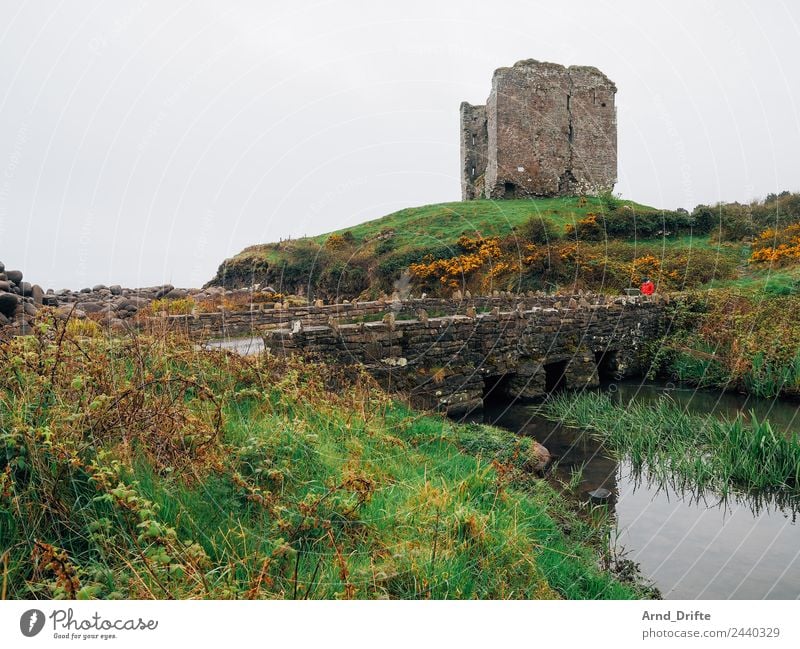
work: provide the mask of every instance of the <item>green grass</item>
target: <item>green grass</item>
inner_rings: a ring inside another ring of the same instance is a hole
[[[463,233],[472,236],[506,236],[534,215],[553,221],[562,229],[592,212],[596,213],[604,209],[602,199],[597,197],[560,197],[554,198],[503,200],[480,200],[434,204],[404,209],[379,218],[333,232],[291,241],[288,246],[303,245],[304,241],[323,245],[330,234],[350,232],[358,245],[373,239],[382,233],[394,231],[395,252],[401,252],[442,243],[454,243]],[[234,257],[243,259],[261,256],[272,262],[280,260],[281,254],[274,244],[260,244],[249,247]],[[639,211],[656,211],[652,208],[631,201],[620,201],[620,205],[629,205]]]
[[[371,239],[386,230],[394,230],[397,244],[397,250],[402,251],[428,244],[453,242],[464,233],[470,236],[504,236],[533,216],[538,216],[551,220],[563,229],[568,224],[572,224],[589,213],[603,210],[602,200],[594,196],[581,199],[574,197],[504,200],[479,200],[438,204],[409,208],[337,232],[349,231],[358,243]],[[629,201],[620,201],[624,205],[630,205],[638,210],[651,211],[655,209]],[[329,235],[323,234],[311,239],[322,245]]]
[[[440,417],[420,414],[387,397],[364,375],[307,363],[198,350],[188,341],[145,334],[110,340],[100,334],[75,336],[57,321],[40,326],[35,336],[17,339],[0,348],[6,371],[0,380],[0,573],[5,598],[634,598],[644,593],[596,567],[606,544],[605,526],[577,516],[551,487],[528,471],[531,440],[482,425],[460,426]]]
[[[768,421],[760,421],[752,414],[747,424],[742,417],[727,420],[712,416],[692,416],[666,396],[653,403],[616,403],[606,394],[591,392],[559,395],[549,402],[545,409],[547,416],[592,431],[617,457],[629,459],[636,470],[644,470],[657,479],[700,491],[708,489],[725,496],[731,493],[770,493],[795,496],[800,494],[800,442],[797,435],[785,436],[773,431]]]

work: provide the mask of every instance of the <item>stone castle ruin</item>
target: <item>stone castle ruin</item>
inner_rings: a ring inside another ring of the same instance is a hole
[[[491,92],[485,105],[461,104],[461,173],[462,199],[540,197],[599,193],[612,190],[616,181],[617,159],[617,132],[615,100],[616,86],[603,73],[594,67],[578,66],[565,67],[554,63],[524,60],[509,68],[499,68],[494,72]]]

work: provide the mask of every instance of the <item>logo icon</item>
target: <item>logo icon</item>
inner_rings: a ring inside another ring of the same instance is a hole
[[[24,612],[20,619],[20,629],[23,635],[27,637],[31,637],[35,636],[43,629],[45,622],[45,616],[43,612],[37,609],[31,609]]]

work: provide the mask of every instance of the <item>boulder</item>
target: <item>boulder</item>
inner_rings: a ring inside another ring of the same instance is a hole
[[[11,290],[11,282],[4,280],[0,280],[0,292],[10,292]]]
[[[603,487],[599,487],[587,493],[589,497],[591,502],[595,504],[601,504],[605,503],[609,501],[612,495],[611,491]]]
[[[35,316],[38,311],[37,305],[31,302],[23,302],[23,311],[25,315],[31,316]]]
[[[83,319],[87,316],[85,312],[75,307],[75,306],[71,304],[69,305],[62,305],[57,308],[57,312],[59,316],[63,318],[72,317],[78,319]]]
[[[0,263],[0,273],[4,273],[5,271],[5,266],[3,262],[1,260]]]
[[[28,281],[24,281],[19,283],[20,292],[24,297],[28,297],[32,296],[32,285]]]
[[[113,330],[118,331],[122,331],[127,328],[124,321],[119,318],[111,318],[108,322],[109,327]]]
[[[101,311],[106,307],[102,302],[94,301],[85,301],[80,304],[81,310],[86,313],[96,313]]]
[[[121,286],[119,285],[113,285],[109,287],[111,294],[117,296],[122,294],[123,290]]]
[[[22,280],[23,276],[22,272],[18,270],[9,270],[5,272],[8,280],[15,284],[19,285]]]
[[[31,295],[33,298],[35,304],[39,305],[43,304],[44,291],[38,284],[31,286]]]
[[[167,284],[162,286],[157,289],[154,295],[154,299],[158,299],[164,297],[169,293],[175,288],[171,284]]]
[[[9,293],[0,293],[0,313],[9,318],[13,317],[18,303],[19,299],[16,295]]]
[[[171,299],[177,299],[186,298],[189,293],[187,289],[175,288],[168,292],[164,297]]]
[[[533,441],[530,447],[530,455],[528,461],[528,466],[534,471],[538,473],[544,472],[552,461],[551,453],[540,443]]]
[[[99,285],[95,285],[91,288],[92,292],[98,292],[102,290],[109,288],[102,284],[97,284]]]

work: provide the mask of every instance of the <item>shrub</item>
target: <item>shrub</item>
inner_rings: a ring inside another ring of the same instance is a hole
[[[190,297],[174,299],[162,298],[154,300],[150,303],[149,308],[151,313],[156,314],[164,312],[170,315],[184,315],[192,313],[196,305],[194,299]]]
[[[547,244],[560,238],[562,234],[557,225],[551,220],[538,214],[532,214],[518,229],[518,235],[524,242],[528,242],[536,244]]]

